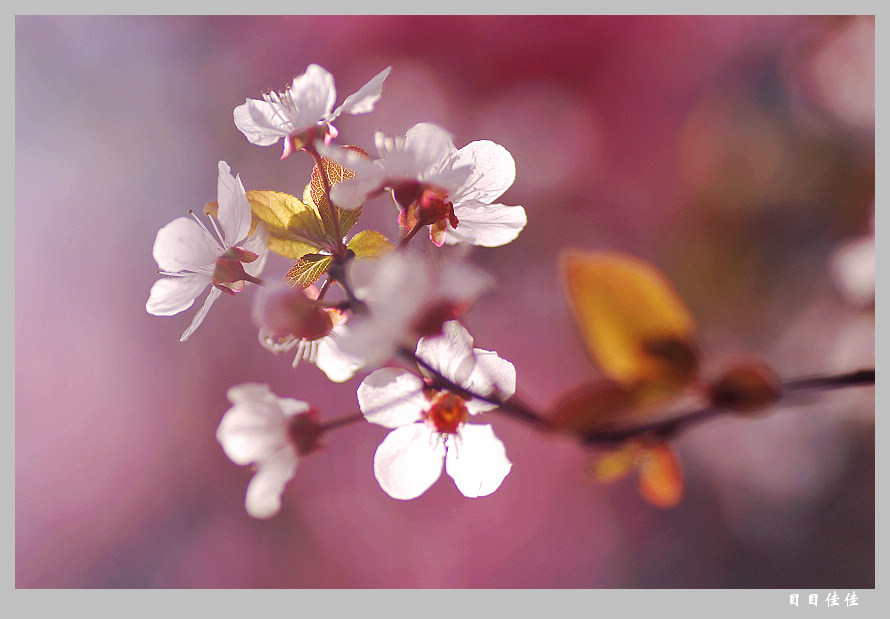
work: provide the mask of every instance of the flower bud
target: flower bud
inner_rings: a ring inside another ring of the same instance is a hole
[[[741,412],[750,412],[759,411],[776,402],[781,394],[781,385],[771,369],[764,365],[758,364],[742,364],[731,368],[710,385],[710,398],[713,405],[721,408],[725,408]]]
[[[320,307],[300,289],[282,285],[266,290],[258,296],[254,308],[254,321],[263,329],[279,339],[290,335],[300,339],[315,340],[325,336],[332,330],[333,324],[329,313]]]

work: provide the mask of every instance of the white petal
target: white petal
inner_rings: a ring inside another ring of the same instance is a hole
[[[233,116],[236,126],[247,138],[249,142],[256,145],[265,146],[273,144],[282,138],[288,136],[291,131],[291,126],[280,105],[262,100],[248,99],[234,109]]]
[[[512,465],[506,456],[504,445],[494,434],[490,425],[465,424],[460,430],[458,440],[454,443],[449,442],[446,460],[446,471],[454,480],[461,493],[470,498],[474,498],[491,494],[498,488],[511,469]]]
[[[194,274],[180,277],[167,277],[160,279],[153,284],[148,301],[146,303],[146,309],[148,313],[159,316],[165,316],[177,314],[191,306],[196,298],[210,283],[210,277],[203,274]]]
[[[185,271],[204,271],[209,275],[214,267],[216,260],[223,251],[218,242],[198,223],[194,219],[187,217],[179,217],[161,228],[157,234],[153,247],[153,257],[162,271],[174,272]]]
[[[222,293],[218,288],[211,288],[204,304],[195,316],[191,324],[182,335],[180,339],[181,342],[186,341],[195,331],[203,321],[212,305],[215,301]]]
[[[221,225],[226,247],[230,248],[243,241],[247,237],[251,224],[251,208],[246,196],[245,191],[240,179],[240,175],[236,177],[232,175],[228,164],[224,161],[218,161],[218,191],[217,200],[218,206],[217,217]]]
[[[469,333],[456,321],[449,321],[443,324],[443,332],[441,336],[421,338],[417,345],[416,354],[446,378],[462,386],[470,375],[475,364],[475,360],[472,346],[473,340]]]
[[[514,182],[516,174],[514,161],[508,150],[493,142],[486,140],[472,142],[458,151],[454,160],[454,166],[472,165],[472,170],[463,186],[454,193],[452,200],[456,207],[459,202],[473,200],[488,204],[500,197]]]
[[[362,174],[358,173],[354,177],[332,185],[331,190],[331,201],[340,208],[348,210],[354,210],[363,204],[368,198],[370,194],[379,190],[385,180],[381,170],[375,169]]]
[[[439,267],[436,285],[436,293],[438,297],[454,301],[461,300],[474,300],[486,290],[494,284],[494,278],[488,273],[468,263],[462,262],[448,262]]]
[[[248,484],[245,501],[246,510],[252,517],[262,519],[270,518],[279,512],[281,505],[281,496],[285,486],[294,476],[298,461],[295,451],[289,447],[283,447],[259,463],[257,472]]]
[[[844,243],[832,254],[829,266],[829,274],[837,287],[847,300],[856,305],[865,305],[874,301],[875,295],[875,236],[865,236]]]
[[[516,371],[512,363],[499,357],[495,352],[475,348],[473,350],[476,362],[472,372],[466,382],[461,385],[470,391],[484,395],[489,395],[496,390],[502,398],[508,398],[514,394],[516,383]],[[469,414],[475,414],[496,408],[493,404],[477,399],[472,399],[466,403]]]
[[[254,232],[241,246],[244,249],[257,254],[257,258],[255,261],[243,264],[245,272],[255,277],[259,277],[262,273],[266,264],[269,254],[267,243],[268,236],[268,232],[264,223],[260,222]]]
[[[329,115],[336,98],[336,93],[333,76],[326,70],[318,65],[310,64],[305,73],[294,78],[291,88],[285,95],[290,97],[298,114],[293,120],[295,128],[299,129],[311,127]]]
[[[408,130],[405,137],[405,151],[411,154],[412,160],[419,171],[430,170],[438,172],[443,164],[451,158],[456,151],[453,144],[450,134],[440,127],[431,123],[418,123]],[[419,180],[425,180],[423,174]]]
[[[382,94],[383,82],[391,71],[391,67],[387,67],[370,80],[356,92],[345,99],[344,101],[331,116],[335,117],[342,113],[354,114],[362,114],[371,112]]]
[[[428,402],[422,392],[423,382],[416,376],[404,370],[392,368],[383,368],[375,371],[365,378],[357,389],[357,396],[360,408],[368,421],[389,428],[394,428],[414,423],[419,420],[424,409],[428,406]]]
[[[425,492],[440,476],[445,454],[445,450],[442,440],[421,422],[398,428],[389,433],[377,449],[374,459],[375,476],[382,489],[393,498],[404,500],[416,498]]]
[[[346,353],[339,345],[340,338],[344,336],[348,337],[349,329],[344,325],[335,327],[330,335],[319,340],[314,362],[317,367],[324,372],[331,381],[339,383],[351,379],[362,366],[362,360]]]
[[[454,213],[458,220],[458,225],[456,229],[449,227],[446,234],[446,243],[451,244],[464,242],[479,246],[490,247],[497,247],[508,243],[515,239],[527,223],[526,213],[522,206],[510,206],[498,204],[484,204],[480,202],[470,200],[454,206]]]
[[[260,461],[273,453],[288,441],[286,431],[286,417],[279,400],[269,389],[267,385],[249,383],[229,389],[228,396],[233,405],[224,415],[217,429],[216,436],[227,456],[236,464],[245,465]],[[307,404],[295,400],[291,400],[285,404],[292,415],[307,410]]]

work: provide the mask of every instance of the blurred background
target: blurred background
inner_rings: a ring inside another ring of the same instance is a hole
[[[592,482],[585,470],[597,453],[494,414],[488,416],[514,465],[500,489],[489,497],[466,500],[446,476],[414,502],[391,500],[373,479],[372,456],[386,429],[361,423],[329,435],[326,450],[305,459],[284,494],[282,513],[268,522],[250,519],[242,506],[250,471],[230,463],[214,437],[232,385],[266,381],[278,395],[310,401],[326,420],[358,411],[354,391],[362,377],[337,386],[315,368],[261,349],[250,316],[251,293],[218,302],[190,341],[178,342],[195,309],[173,317],[151,317],[143,307],[157,274],[150,250],[159,227],[216,197],[217,160],[226,160],[248,188],[300,193],[309,176],[308,156],[279,161],[280,147],[253,147],[233,125],[232,108],[270,88],[281,89],[314,61],[334,73],[339,102],[387,65],[394,67],[374,113],[339,120],[340,139],[372,151],[374,130],[400,134],[419,121],[437,122],[453,133],[457,147],[481,138],[501,143],[516,159],[517,179],[500,202],[525,206],[529,223],[516,241],[498,249],[473,248],[468,259],[496,274],[498,285],[466,318],[477,344],[515,363],[519,395],[541,409],[595,372],[575,334],[556,275],[559,251],[567,247],[621,250],[650,260],[668,275],[697,318],[707,377],[739,358],[765,360],[785,379],[874,367],[875,18],[818,16],[284,17],[18,17],[15,22],[15,574],[18,588],[743,588],[850,589],[875,587],[874,388],[857,388],[794,401],[756,419],[722,418],[691,429],[674,442],[688,483],[685,501],[670,511],[644,504],[631,479],[609,486]],[[367,204],[357,226],[396,235],[395,209],[383,197]],[[291,264],[273,256],[264,277],[281,276]]]

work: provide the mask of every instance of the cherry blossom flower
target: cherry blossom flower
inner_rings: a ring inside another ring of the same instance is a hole
[[[375,259],[351,261],[347,267],[347,278],[356,300],[360,305],[350,318],[350,331],[339,336],[337,346],[340,353],[352,358],[363,367],[376,366],[394,356],[400,348],[413,349],[418,337],[440,334],[443,322],[458,318],[470,307],[477,297],[491,285],[492,279],[488,274],[464,262],[447,261],[434,265],[410,251],[396,251]]]
[[[276,515],[281,507],[281,496],[285,486],[295,473],[299,457],[316,449],[321,432],[316,413],[307,403],[292,398],[281,398],[272,393],[267,384],[246,383],[229,389],[227,395],[233,406],[224,415],[217,430],[216,437],[228,457],[238,465],[255,465],[256,472],[248,485],[245,500],[246,511],[254,518],[265,519]]]
[[[329,321],[328,326],[314,335],[294,334],[295,329],[289,327],[282,330],[276,329],[273,323],[281,321],[271,320],[269,316],[270,297],[274,297],[276,292],[273,286],[270,293],[256,295],[254,305],[254,320],[260,325],[259,340],[263,347],[277,354],[290,351],[296,348],[296,353],[292,366],[296,367],[302,359],[316,365],[333,382],[344,382],[352,377],[361,366],[361,362],[340,350],[338,343],[343,337],[349,337],[349,328],[346,324],[348,313],[332,308],[326,308],[322,310]],[[302,290],[283,285],[279,288],[289,295],[300,295],[307,300],[318,298],[318,291],[313,284]]]
[[[430,238],[437,246],[462,242],[480,246],[493,247],[503,245],[515,239],[527,222],[524,208],[494,203],[515,181],[515,164],[511,154],[503,147],[488,140],[474,141],[457,151],[448,133],[432,123],[420,123],[409,129],[404,137],[392,138],[378,132],[375,138],[379,159],[371,161],[343,149],[325,148],[325,155],[356,171],[355,177],[336,184],[332,189],[331,200],[344,209],[358,208],[367,198],[389,189],[397,205],[401,208],[400,223],[405,234],[417,226],[430,225]]]
[[[212,287],[203,305],[179,340],[187,340],[201,324],[212,305],[223,291],[231,295],[244,288],[245,282],[262,283],[258,278],[264,268],[267,256],[265,228],[261,223],[251,235],[251,209],[239,176],[233,177],[226,162],[220,160],[216,209],[210,216],[215,235],[192,213],[192,218],[180,217],[166,225],[158,232],[153,248],[153,255],[164,278],[160,279],[152,286],[146,308],[149,313],[160,316],[174,315],[188,309],[208,285]]]
[[[284,137],[283,159],[312,139],[323,137],[327,140],[337,136],[337,130],[331,123],[341,114],[363,114],[371,112],[382,94],[382,86],[392,67],[388,67],[375,76],[355,93],[346,98],[342,104],[332,112],[336,96],[333,77],[328,71],[316,64],[310,64],[304,73],[294,78],[292,83],[281,93],[271,92],[265,93],[262,100],[246,99],[245,103],[235,108],[233,114],[236,126],[252,144],[263,146],[272,145]]]
[[[440,477],[443,466],[462,494],[471,498],[489,495],[499,487],[512,466],[506,455],[504,445],[494,434],[490,425],[468,423],[470,416],[496,408],[494,404],[441,388],[434,377],[421,378],[402,369],[386,368],[377,370],[364,379],[357,391],[359,405],[367,421],[392,429],[379,446],[374,457],[375,476],[383,490],[393,498],[407,500],[420,496]],[[509,397],[515,390],[515,367],[494,352],[472,348],[473,339],[456,320],[445,323],[443,336],[420,339],[415,354],[448,380],[468,391],[487,396],[496,391],[500,397]]]

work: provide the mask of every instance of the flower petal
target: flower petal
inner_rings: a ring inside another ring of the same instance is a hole
[[[287,443],[285,413],[278,398],[272,393],[266,384],[247,383],[229,389],[227,395],[233,405],[224,415],[217,429],[216,436],[227,456],[236,464],[243,465],[259,462]],[[294,414],[308,410],[306,403],[295,400],[287,399],[286,405],[290,414]]]
[[[226,247],[230,248],[244,241],[248,234],[251,224],[251,208],[239,176],[232,176],[229,165],[224,161],[218,161],[218,193],[217,200],[218,204],[217,217],[221,226]]]
[[[449,228],[446,237],[446,243],[451,244],[464,242],[479,246],[490,247],[502,246],[514,240],[527,223],[527,217],[523,206],[511,206],[499,204],[486,204],[474,200],[470,200],[454,206],[454,211],[459,223],[456,229]]]
[[[261,146],[271,145],[290,134],[290,125],[286,116],[282,116],[281,106],[264,100],[247,99],[244,104],[237,106],[234,110],[233,115],[236,126],[247,138],[250,143]]]
[[[393,498],[404,500],[416,498],[425,492],[440,476],[445,454],[444,445],[440,438],[425,425],[419,422],[398,428],[389,433],[377,449],[374,459],[375,476],[382,489]]]
[[[192,322],[190,325],[182,335],[180,339],[181,342],[186,341],[195,331],[203,321],[212,305],[218,297],[222,294],[221,291],[216,288],[212,288],[207,297],[204,304],[194,317]]]
[[[248,484],[245,500],[245,506],[247,511],[252,517],[262,519],[270,518],[279,512],[281,507],[281,496],[285,486],[295,474],[298,461],[296,453],[287,445],[276,451],[267,458],[260,462],[256,473]]]
[[[506,148],[488,140],[481,140],[470,143],[456,152],[453,167],[472,165],[472,170],[465,182],[451,197],[456,207],[459,202],[476,201],[488,204],[500,197],[514,182],[516,174],[513,157]]]
[[[442,336],[421,338],[417,345],[416,354],[446,378],[462,386],[470,376],[476,362],[472,347],[473,339],[464,327],[458,321],[447,321],[443,326]]]
[[[148,301],[146,303],[146,309],[148,313],[158,316],[167,316],[176,314],[190,307],[199,294],[210,284],[210,278],[203,274],[192,274],[187,276],[177,277],[167,277],[160,279],[153,284]]]
[[[351,379],[362,366],[362,360],[348,354],[340,348],[339,341],[341,336],[348,336],[349,330],[345,325],[335,326],[330,335],[319,340],[314,362],[317,367],[324,372],[331,381],[339,383]]]
[[[440,127],[431,123],[418,123],[409,129],[405,136],[404,150],[411,155],[411,160],[417,171],[431,170],[433,174],[440,172],[443,165],[450,163],[451,159],[456,152],[450,134]],[[427,180],[422,174],[418,180]],[[453,166],[447,165],[448,170]]]
[[[465,424],[460,430],[455,444],[449,444],[446,459],[446,472],[451,476],[461,493],[470,498],[489,495],[497,489],[511,469],[512,465],[506,456],[504,444],[495,436],[490,425]]]
[[[290,90],[284,95],[290,97],[293,102],[297,115],[292,118],[295,130],[311,127],[327,116],[333,107],[336,97],[333,77],[328,71],[316,64],[310,64],[305,73],[294,78]]]
[[[496,389],[502,398],[508,398],[514,394],[516,385],[516,371],[512,363],[499,357],[496,352],[473,348],[476,362],[472,372],[462,386],[473,392],[487,395]],[[471,399],[466,404],[469,414],[477,414],[495,408],[495,405],[476,399]]]
[[[368,421],[389,428],[395,428],[413,423],[419,420],[424,409],[429,405],[422,392],[423,382],[416,376],[406,371],[393,368],[383,368],[375,371],[365,378],[357,389],[357,396],[360,408]]]
[[[342,113],[354,114],[364,114],[372,111],[376,103],[382,95],[383,82],[391,71],[391,65],[379,73],[370,80],[356,92],[346,98],[342,104],[331,115],[332,119]]]
[[[218,242],[197,222],[193,219],[188,217],[179,217],[161,228],[157,234],[153,247],[153,256],[160,269],[167,272],[194,271],[211,273],[216,260],[223,251]]]

